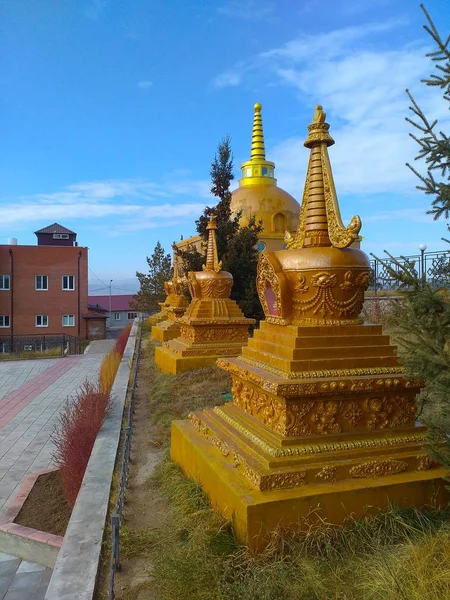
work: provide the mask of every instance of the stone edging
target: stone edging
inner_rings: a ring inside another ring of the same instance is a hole
[[[0,518],[0,538],[2,551],[12,554],[26,560],[42,564],[47,567],[53,568],[63,541],[63,537],[20,525],[14,522],[39,476],[48,473],[55,471],[55,469],[50,469],[30,474],[25,480],[22,486],[7,510],[4,517]]]
[[[107,415],[97,436],[83,480],[54,569],[45,598],[45,600],[91,600],[94,595],[104,530],[110,495],[111,484],[121,433],[123,414],[137,337],[138,319],[135,319],[111,392],[113,403],[111,410]]]

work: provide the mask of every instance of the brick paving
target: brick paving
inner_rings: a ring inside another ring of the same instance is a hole
[[[93,382],[97,380],[99,368],[104,356],[114,346],[115,340],[104,340],[92,343],[87,354],[83,356],[70,356],[54,360],[0,361],[0,517],[4,516],[27,476],[32,473],[51,468],[53,445],[50,440],[51,433],[67,398],[74,395],[85,380]],[[0,600],[39,600],[44,598],[52,570],[3,553],[0,548]]]
[[[85,380],[95,381],[104,355],[114,344],[113,340],[93,342],[91,352],[83,356],[66,357],[55,361],[14,361],[14,363],[0,362],[0,518],[19,489],[26,476],[30,473],[50,468],[53,446],[50,440],[51,433],[67,397],[73,395]]]

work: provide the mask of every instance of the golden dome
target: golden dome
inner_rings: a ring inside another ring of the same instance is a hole
[[[251,217],[255,215],[257,223],[261,219],[264,231],[259,235],[260,242],[265,242],[260,249],[268,248],[273,250],[282,249],[284,242],[285,231],[292,231],[296,229],[300,211],[300,205],[291,195],[277,185],[277,181],[274,176],[275,164],[266,160],[261,114],[262,105],[257,102],[254,106],[254,118],[250,160],[241,164],[242,177],[239,182],[239,187],[232,192],[231,209],[233,213],[241,212],[241,226],[247,225]]]

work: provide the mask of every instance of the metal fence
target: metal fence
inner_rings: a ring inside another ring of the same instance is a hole
[[[3,358],[7,358],[7,355],[17,355],[38,354],[54,356],[62,356],[66,354],[79,354],[83,352],[84,348],[83,340],[75,336],[63,334],[64,335],[28,335],[0,337],[0,354]]]
[[[393,260],[389,258],[381,259],[375,258],[370,261],[372,272],[372,280],[369,289],[376,290],[396,290],[403,286],[391,273],[390,269],[399,274],[401,270],[398,264],[405,265],[411,268],[419,280],[427,281],[432,287],[450,287],[450,251],[441,251],[439,252],[421,252],[421,254],[408,256],[397,257]]]
[[[140,328],[134,369],[133,374],[133,383],[131,388],[130,397],[127,414],[127,425],[125,429],[125,434],[120,471],[120,477],[118,486],[117,499],[111,517],[111,553],[110,560],[109,581],[108,600],[114,600],[115,596],[114,590],[115,578],[116,572],[120,570],[120,527],[122,518],[128,479],[129,465],[131,450],[131,442],[134,411],[134,400],[137,378],[137,374],[140,358],[142,331],[142,325]]]

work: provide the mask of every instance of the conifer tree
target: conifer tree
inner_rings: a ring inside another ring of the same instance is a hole
[[[239,305],[246,316],[258,319],[263,318],[263,313],[256,290],[256,273],[258,258],[258,252],[256,248],[258,240],[258,235],[262,230],[262,226],[252,217],[246,227],[239,227],[240,213],[232,214],[231,205],[232,195],[230,189],[231,183],[234,179],[233,168],[233,157],[230,137],[226,136],[218,145],[217,152],[211,165],[210,173],[211,177],[211,193],[219,200],[214,207],[207,206],[196,222],[197,232],[202,236],[205,243],[208,237],[207,225],[211,214],[215,214],[217,229],[216,234],[218,253],[223,265],[223,269],[232,273],[234,281],[231,296]],[[203,255],[195,249],[175,250],[182,259],[184,271],[200,271],[205,260]]]
[[[165,253],[164,248],[158,240],[152,256],[146,258],[149,269],[148,273],[135,272],[140,284],[140,290],[134,297],[133,307],[138,311],[151,313],[159,309],[159,302],[163,302],[166,296],[164,283],[172,278],[172,274],[171,255]]]
[[[429,447],[436,460],[450,467],[450,297],[447,289],[435,289],[426,281],[426,277],[419,278],[414,265],[405,261],[402,265],[396,262],[399,272],[389,269],[390,275],[397,278],[407,291],[398,314],[397,342],[399,343],[401,356],[409,377],[422,381],[425,385],[418,397],[418,419],[429,427]],[[420,145],[416,160],[425,160],[426,173],[420,173],[418,169],[408,164],[420,181],[417,188],[432,197],[431,207],[427,212],[437,219],[441,217],[448,219],[450,212],[450,139],[443,131],[439,130],[437,120],[430,121],[423,112],[411,93],[407,90],[411,103],[410,109],[414,116],[406,119],[416,130],[411,136]],[[421,5],[428,23],[424,28],[435,43],[436,50],[428,54],[436,67],[430,78],[423,81],[427,86],[431,86],[442,92],[444,102],[450,102],[450,35],[444,42],[425,8]]]

